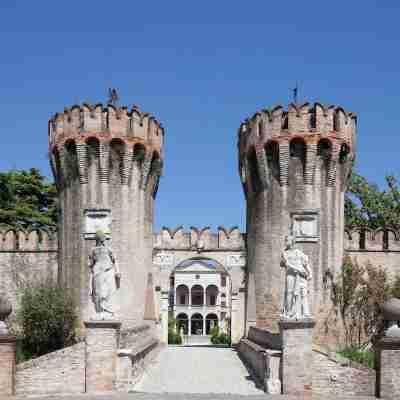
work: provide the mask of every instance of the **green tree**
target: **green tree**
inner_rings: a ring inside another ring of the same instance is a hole
[[[32,168],[28,171],[24,170],[20,171],[12,171],[0,173],[0,226],[7,226],[26,229],[28,228],[55,227],[57,220],[57,192],[54,184],[48,182],[38,169]]]
[[[74,301],[71,294],[67,289],[59,287],[54,283],[46,282],[35,286],[27,287],[22,290],[20,305],[17,317],[19,321],[22,333],[22,352],[25,358],[30,358],[39,356],[68,346],[75,343],[75,331],[77,320]]]
[[[350,180],[345,198],[345,219],[347,225],[358,226],[365,226],[374,229],[383,226],[395,226],[400,225],[400,192],[397,180],[394,176],[385,176],[387,186],[384,190],[380,190],[378,186],[370,183],[363,177],[353,171]]]
[[[341,273],[332,284],[332,301],[340,316],[344,328],[345,340],[344,344],[346,348],[359,349],[372,342],[381,335],[383,327],[383,322],[380,307],[390,295],[391,290],[388,277],[384,268],[376,267],[369,263],[364,266],[359,265],[356,260],[352,260],[348,255],[344,259]]]

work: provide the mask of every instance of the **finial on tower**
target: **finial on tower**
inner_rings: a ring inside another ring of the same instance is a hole
[[[117,90],[114,88],[109,88],[108,91],[108,104],[110,104],[114,106],[116,106],[119,100],[119,96]]]
[[[296,80],[296,84],[295,88],[291,89],[293,90],[293,101],[296,106],[298,102],[298,83]]]

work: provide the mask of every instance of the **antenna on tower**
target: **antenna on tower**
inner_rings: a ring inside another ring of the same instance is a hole
[[[108,91],[108,101],[107,103],[116,107],[119,100],[119,96],[117,90],[114,88],[109,88]]]

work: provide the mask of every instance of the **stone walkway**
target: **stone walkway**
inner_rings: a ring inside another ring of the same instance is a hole
[[[264,395],[263,391],[257,387],[235,351],[229,348],[197,347],[167,347],[160,354],[157,359],[134,388],[134,392],[155,393],[200,393],[251,395]]]

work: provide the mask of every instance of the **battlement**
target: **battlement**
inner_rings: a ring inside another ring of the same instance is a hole
[[[115,107],[112,105],[103,106],[102,104],[91,105],[86,103],[81,106],[75,105],[70,108],[66,108],[64,112],[55,114],[49,121],[49,131],[48,129],[50,153],[56,147],[60,149],[67,141],[72,140],[76,143],[83,143],[91,138],[96,138],[100,140],[114,139],[118,138],[129,145],[133,145],[138,142],[151,147],[153,150],[157,150],[160,156],[163,144],[164,129],[159,121],[149,113],[141,112],[135,104],[129,112],[128,107]]]
[[[297,163],[295,168],[300,169],[303,176],[305,185],[312,185],[314,181],[314,172],[320,159],[325,160],[325,168],[324,180],[327,186],[333,187],[340,181],[343,189],[347,181],[355,154],[356,130],[357,120],[356,115],[337,106],[324,106],[319,103],[312,105],[306,103],[300,106],[289,104],[287,111],[278,106],[270,110],[266,109],[259,111],[241,124],[238,132],[239,172],[246,194],[258,192],[270,186],[271,176],[282,186],[289,186],[289,165],[292,159],[302,160],[301,165]],[[345,164],[344,168],[338,168],[337,164]],[[337,180],[338,170],[342,178]]]
[[[154,248],[159,250],[164,249],[191,250],[211,251],[228,250],[245,251],[245,234],[241,233],[237,227],[233,227],[230,229],[220,226],[216,233],[211,232],[210,228],[206,227],[201,229],[195,227],[191,227],[189,232],[185,232],[183,226],[179,226],[174,229],[163,227],[160,232],[154,234]]]
[[[286,112],[282,106],[277,106],[271,109],[264,109],[255,113],[252,117],[247,119],[241,123],[238,134],[240,154],[246,153],[252,148],[259,146],[265,146],[271,141],[276,143],[289,142],[295,138],[302,138],[306,143],[318,143],[323,137],[333,142],[345,143],[349,146],[350,150],[354,149],[357,118],[355,114],[351,112],[347,112],[341,107],[332,105],[328,107],[316,102],[312,107],[308,102],[302,105],[296,105],[292,103],[288,107]]]
[[[364,227],[348,227],[345,229],[344,246],[345,250],[352,251],[400,251],[400,228],[396,227],[390,228],[379,228],[374,230]]]
[[[42,229],[26,231],[22,230],[14,230],[11,229],[7,230],[0,230],[0,252],[15,251],[54,251],[58,251],[58,245],[57,234],[54,232],[50,232]]]

